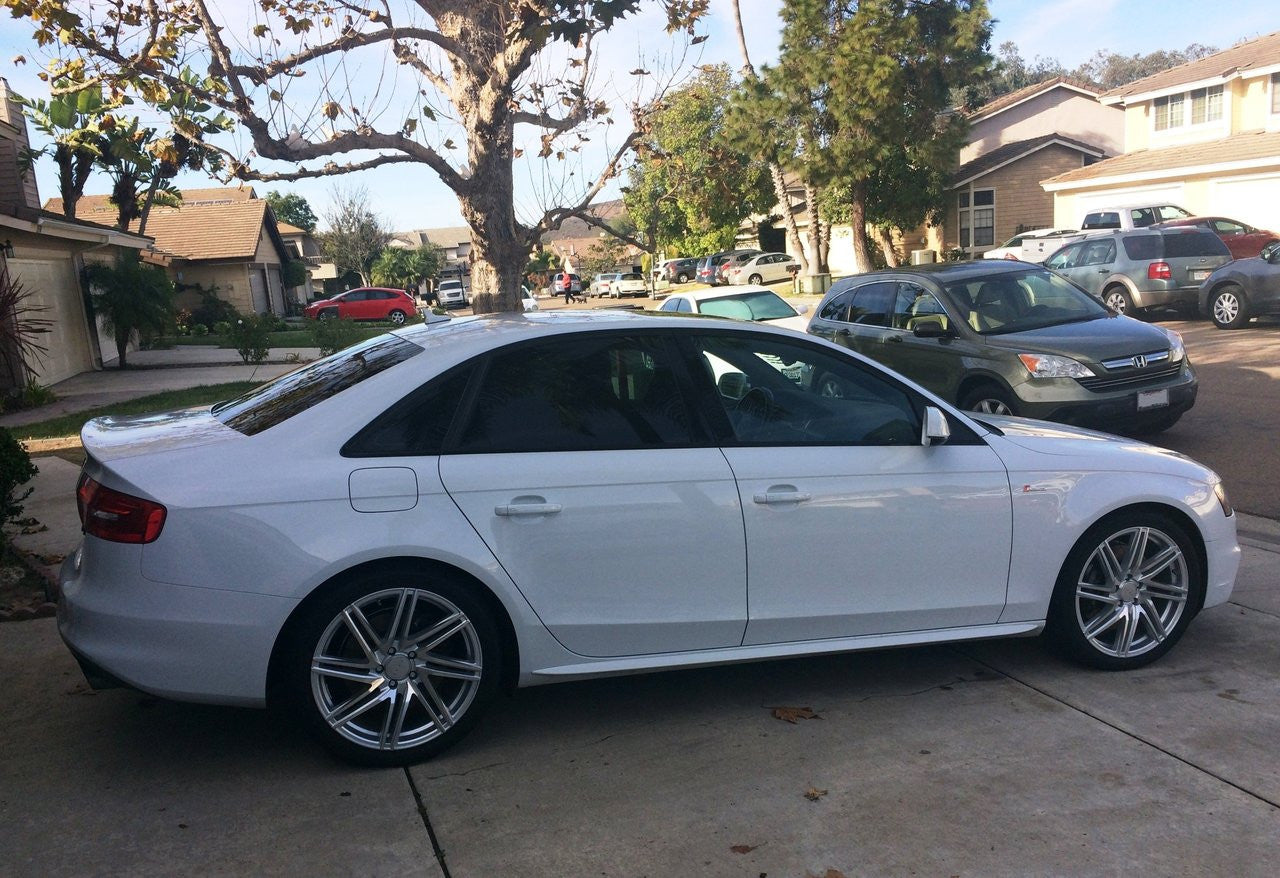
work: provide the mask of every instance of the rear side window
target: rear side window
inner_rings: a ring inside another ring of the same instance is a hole
[[[213,407],[212,412],[222,423],[246,435],[254,435],[278,424],[330,397],[421,353],[424,348],[393,335],[384,335],[354,346],[300,368],[237,398]]]
[[[1120,217],[1118,212],[1110,211],[1092,213],[1087,215],[1081,228],[1085,230],[1098,229],[1116,229],[1120,228]]]
[[[1196,231],[1184,233],[1170,233],[1162,235],[1164,242],[1164,250],[1166,258],[1214,256],[1225,256],[1230,255],[1229,249],[1215,233]]]
[[[1162,259],[1164,255],[1163,241],[1162,236],[1155,234],[1144,234],[1146,235],[1126,236],[1123,240],[1123,245],[1128,258],[1135,261],[1146,261]]]
[[[470,363],[429,382],[378,417],[343,446],[341,454],[347,457],[421,456],[440,454],[450,427],[474,369]]]
[[[850,310],[850,322],[875,326],[889,326],[889,319],[895,292],[895,285],[887,282],[872,283],[857,289]]]

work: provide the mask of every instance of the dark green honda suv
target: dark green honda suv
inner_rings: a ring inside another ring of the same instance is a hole
[[[1169,428],[1194,405],[1198,383],[1179,334],[1120,315],[1063,278],[1034,264],[988,260],[984,263],[955,263],[886,270],[851,277],[838,282],[820,302],[808,331],[855,350],[891,368],[962,408],[986,413],[1021,415],[1117,432],[1150,433]],[[843,390],[833,385],[823,391],[838,394]]]

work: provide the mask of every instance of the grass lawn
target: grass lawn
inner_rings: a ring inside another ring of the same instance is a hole
[[[212,335],[202,336],[166,336],[156,339],[156,347],[189,346],[214,346],[222,348],[234,349],[235,345],[224,336]],[[317,344],[310,330],[304,329],[268,333],[268,348],[297,348],[316,347]],[[356,341],[362,341],[382,335],[397,327],[390,324],[370,326],[361,325],[356,328]]]
[[[179,409],[210,404],[232,398],[260,385],[262,382],[230,382],[216,385],[206,385],[180,390],[167,391],[64,415],[44,421],[11,428],[10,432],[19,440],[63,437],[77,435],[88,420],[105,415],[127,415]]]

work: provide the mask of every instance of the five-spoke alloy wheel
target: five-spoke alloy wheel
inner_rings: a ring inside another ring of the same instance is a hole
[[[1143,665],[1158,658],[1176,642],[1203,600],[1204,583],[1193,544],[1176,523],[1155,513],[1134,512],[1115,515],[1086,532],[1068,557],[1054,593],[1049,624],[1050,633],[1072,656],[1088,664],[1108,669],[1126,669]]]
[[[392,573],[345,585],[331,593],[300,620],[292,649],[289,697],[324,744],[349,759],[375,765],[405,765],[435,755],[464,734],[497,688],[500,644],[485,605],[452,579],[437,581],[430,574]]]

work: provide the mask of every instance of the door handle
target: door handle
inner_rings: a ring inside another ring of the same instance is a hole
[[[851,335],[851,331],[847,328],[841,327],[836,330],[836,334],[840,336],[847,336]]]
[[[1099,269],[1098,268],[1097,273],[1102,274],[1107,274],[1109,273],[1109,269]]]
[[[804,502],[811,499],[811,494],[797,491],[769,491],[755,494],[753,499],[755,503],[771,505]]]
[[[886,343],[892,343],[900,344],[903,342],[903,338],[899,335],[892,335],[886,338]]]
[[[550,503],[515,503],[506,505],[495,506],[495,514],[502,517],[521,516],[544,515],[556,514],[562,511],[562,505]]]

